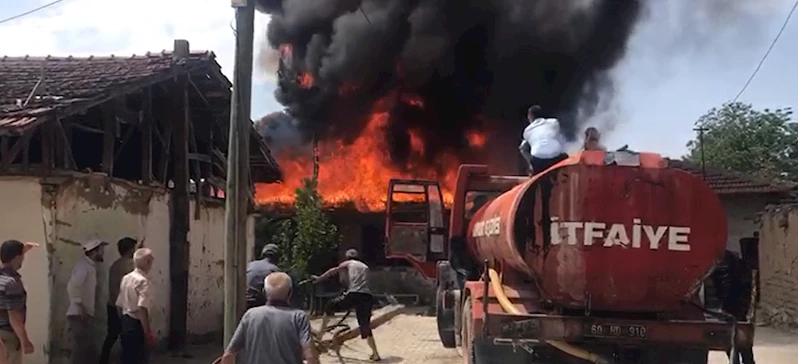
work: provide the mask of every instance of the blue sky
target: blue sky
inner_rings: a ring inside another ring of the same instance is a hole
[[[751,74],[783,22],[792,4],[793,0],[727,0],[739,5],[728,11],[690,12],[692,23],[684,21],[684,13],[671,4],[698,1],[716,3],[722,0],[662,0],[658,12],[645,20],[631,41],[626,59],[613,71],[617,81],[613,112],[590,122],[599,125],[598,120],[612,120],[613,129],[605,131],[605,143],[609,148],[629,144],[633,149],[655,151],[675,158],[687,152],[684,144],[694,136],[693,123],[704,112],[733,98]],[[67,0],[60,4],[17,20],[0,25],[0,52],[6,55],[125,55],[170,49],[175,38],[189,39],[192,49],[213,49],[228,78],[232,70],[234,40],[231,26],[233,12],[227,0],[141,0],[137,1]],[[755,79],[740,99],[759,108],[798,107],[798,19],[793,19]],[[256,69],[253,91],[253,118],[282,108],[273,98],[274,74]],[[52,0],[6,1],[0,12],[0,20],[36,7]],[[259,15],[256,21],[256,49],[262,45],[268,17]],[[704,20],[695,14],[713,16]]]

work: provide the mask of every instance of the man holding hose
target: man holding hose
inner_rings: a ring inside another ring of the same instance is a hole
[[[345,254],[346,260],[335,267],[330,269],[321,276],[312,276],[315,284],[343,271],[347,271],[348,288],[345,293],[329,302],[325,308],[325,314],[322,321],[322,326],[320,331],[323,336],[326,331],[329,317],[338,311],[354,309],[362,338],[366,340],[372,351],[370,361],[381,361],[372,332],[370,323],[374,301],[372,293],[369,287],[369,266],[358,259],[358,251],[350,248]]]

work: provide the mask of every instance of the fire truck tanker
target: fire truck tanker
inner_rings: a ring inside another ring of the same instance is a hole
[[[583,151],[532,177],[491,175],[486,165],[463,165],[459,168],[448,225],[438,184],[432,181],[392,180],[389,187],[386,230],[386,257],[406,259],[426,277],[437,279],[437,318],[440,340],[445,347],[460,347],[466,364],[549,363],[707,364],[708,351],[752,346],[753,328],[749,322],[738,322],[703,307],[703,283],[726,248],[727,221],[719,199],[700,177],[667,166],[667,159],[650,153]],[[402,195],[424,196],[423,210],[412,210]]]

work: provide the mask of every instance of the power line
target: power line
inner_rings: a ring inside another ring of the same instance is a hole
[[[793,14],[798,6],[798,0],[796,0],[782,26],[768,49],[760,61],[758,65],[743,87],[738,93],[733,100],[735,103],[738,99],[744,92],[758,73],[767,58],[773,49],[783,33],[787,26]]]
[[[65,1],[66,0],[56,0],[52,2],[39,7],[20,14],[1,20],[0,19],[0,24],[1,24],[20,18],[36,12]]]

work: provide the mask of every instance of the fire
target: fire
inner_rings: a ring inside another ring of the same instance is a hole
[[[423,101],[420,97],[414,95],[406,94],[402,94],[400,97],[403,103],[414,106],[418,107],[422,107],[424,106]]]
[[[312,87],[314,82],[312,75],[308,73],[303,73],[298,76],[298,80],[301,88],[308,89]]]
[[[486,138],[485,135],[475,131],[470,132],[467,137],[468,139],[469,145],[473,147],[480,148],[484,147],[486,142]]]
[[[440,161],[443,173],[439,173],[431,168],[411,165],[408,169],[412,172],[404,172],[392,166],[384,141],[384,131],[390,118],[388,112],[375,112],[371,116],[364,133],[349,146],[338,141],[320,142],[318,146],[319,154],[319,179],[318,188],[327,205],[333,207],[351,203],[360,211],[383,211],[386,206],[388,183],[392,178],[434,180],[440,184],[445,204],[450,205],[453,199],[452,193],[460,161],[455,155],[444,155]],[[292,204],[295,198],[295,189],[301,186],[301,181],[313,174],[312,158],[308,147],[307,155],[299,158],[292,155],[277,155],[278,162],[284,172],[284,182],[280,184],[258,185],[256,189],[256,201],[260,204]],[[411,143],[412,153],[423,154],[424,148],[422,139],[411,131]],[[478,141],[471,146],[484,145],[484,136],[475,133],[469,138]],[[387,110],[378,106],[377,110]]]

